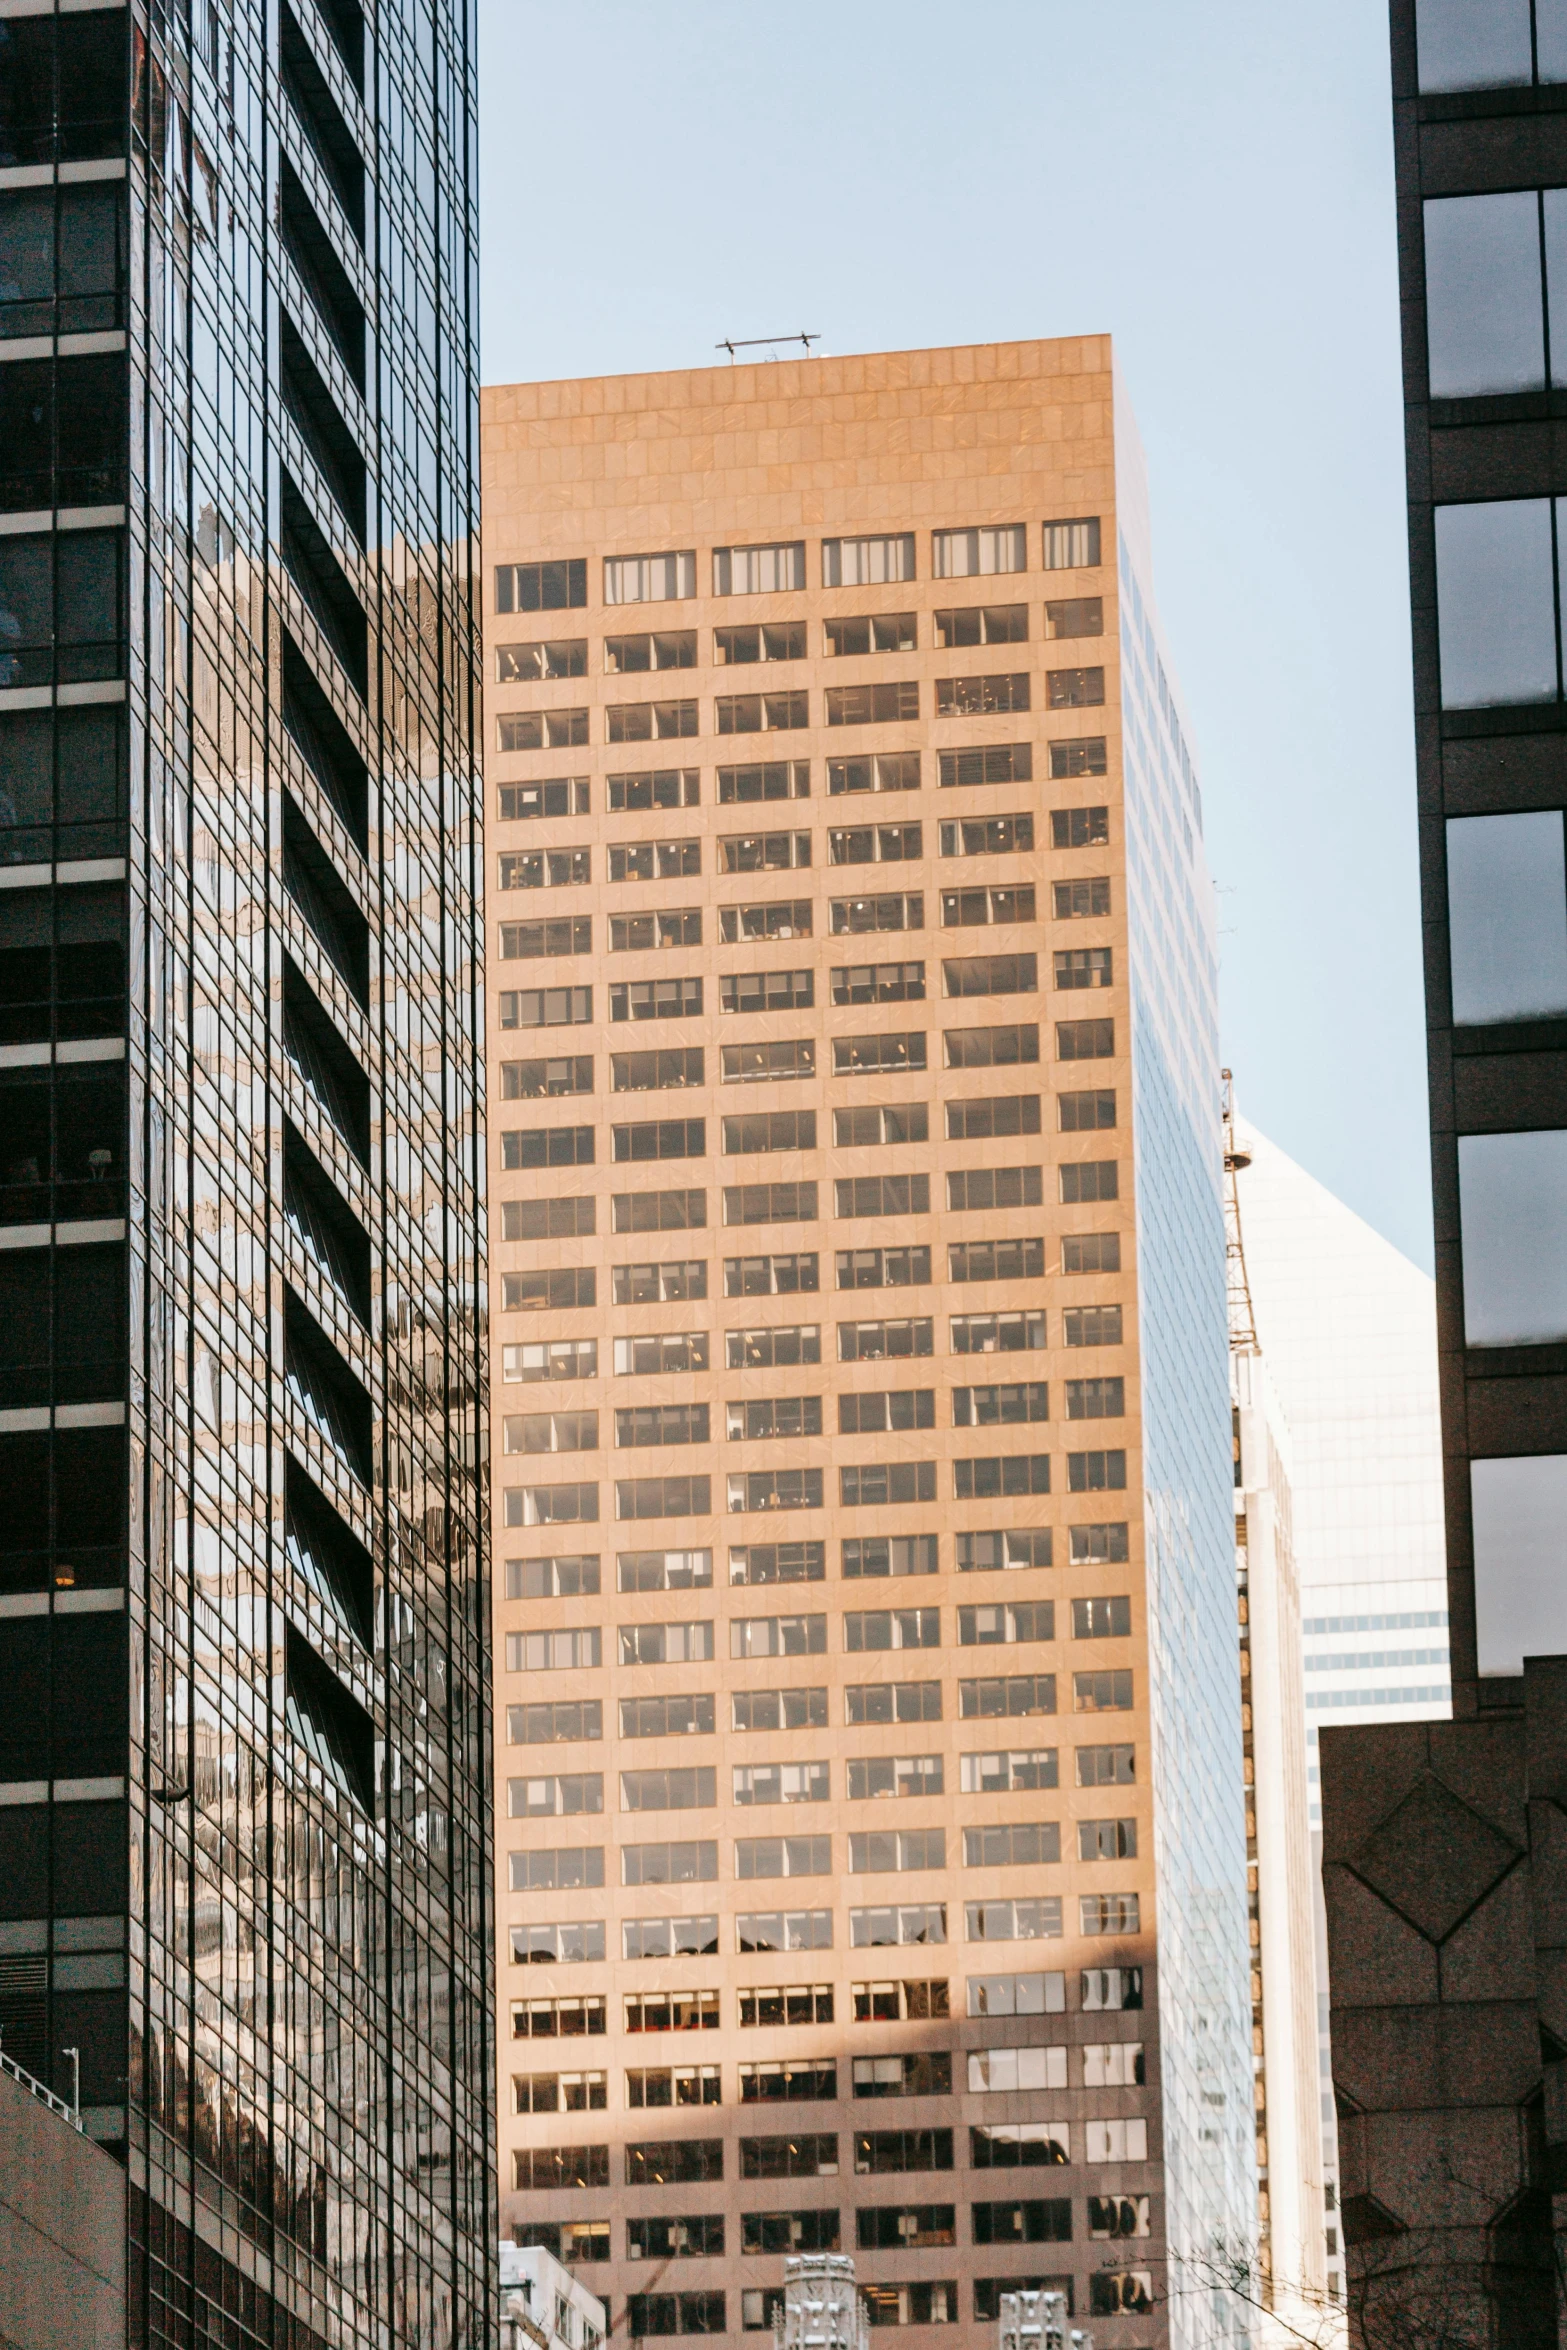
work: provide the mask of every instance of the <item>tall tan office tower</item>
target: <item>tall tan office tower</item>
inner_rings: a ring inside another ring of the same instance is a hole
[[[1214,965],[1198,794],[1153,616],[1141,466],[1103,337],[495,389],[484,397],[494,1340],[504,2228],[586,2264],[619,2336],[748,2331],[769,2324],[784,2251],[853,2250],[878,2323],[992,2329],[1004,2285],[1064,2282],[1103,2347],[1215,2340],[1207,2255],[1256,2231]]]

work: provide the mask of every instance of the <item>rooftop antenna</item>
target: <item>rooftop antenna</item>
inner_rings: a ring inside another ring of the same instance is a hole
[[[1227,1068],[1220,1070],[1223,1083],[1224,1193],[1228,1316],[1231,1348],[1233,1353],[1252,1353],[1260,1350],[1244,1252],[1236,1176],[1252,1163],[1251,1154],[1238,1144],[1235,1131],[1232,1072]]]
[[[802,345],[806,356],[811,355],[811,345],[821,340],[820,334],[808,334],[802,331],[783,335],[737,340],[730,338],[721,339],[714,347],[728,352],[733,363],[739,350],[748,348],[765,347],[771,348],[798,343]]]

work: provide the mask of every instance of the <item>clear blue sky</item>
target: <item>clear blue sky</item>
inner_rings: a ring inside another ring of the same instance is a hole
[[[1423,1265],[1430,1255],[1386,22],[1381,0],[1319,0],[1309,9],[1237,0],[963,0],[789,0],[481,0],[484,376],[496,382],[709,364],[718,339],[808,328],[834,353],[1110,330],[1149,449],[1159,601],[1198,740],[1221,936],[1224,1048],[1248,1112],[1284,1149]]]

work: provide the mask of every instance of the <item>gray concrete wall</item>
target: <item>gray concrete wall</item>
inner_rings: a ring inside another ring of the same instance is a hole
[[[123,2350],[126,2326],[126,2178],[120,2164],[0,2071],[0,2345],[5,2350]]]

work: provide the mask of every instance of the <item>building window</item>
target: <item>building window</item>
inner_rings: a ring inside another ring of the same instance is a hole
[[[607,781],[607,806],[610,813],[646,812],[700,804],[699,769],[682,769],[610,776]]]
[[[689,598],[696,594],[696,560],[694,550],[606,559],[604,565],[604,602],[610,606]]]
[[[1037,991],[1037,958],[1033,953],[962,958],[943,961],[944,994],[950,999]]]
[[[1105,737],[1055,741],[1049,747],[1051,780],[1062,780],[1107,774],[1107,745]],[[1067,845],[1058,841],[1056,846]]]
[[[845,1693],[845,1720],[850,1725],[942,1719],[941,1686],[940,1682],[892,1682],[849,1686]]]
[[[796,591],[806,587],[804,542],[785,542],[766,545],[718,548],[713,551],[713,591],[716,596],[742,595]]]
[[[1567,867],[1564,863],[1562,811],[1545,811],[1449,819],[1446,828],[1450,958],[1454,1022],[1460,1026],[1561,1016],[1567,1012]]]
[[[853,1800],[916,1798],[940,1795],[944,1790],[943,1758],[939,1755],[852,1758],[848,1766],[848,1795]]]
[[[1063,1164],[1059,1170],[1060,1197],[1063,1204],[1080,1204],[1115,1200],[1118,1196],[1118,1161],[1103,1162],[1080,1162]]]
[[[854,538],[830,538],[822,541],[822,584],[826,587],[850,587],[891,584],[914,579],[916,575],[915,538],[913,532]]]
[[[886,1830],[852,1833],[849,1838],[848,1872],[854,1874],[914,1872],[946,1868],[945,1830],[940,1827],[900,1831]]]
[[[995,716],[1029,712],[1031,705],[1029,672],[989,674],[939,679],[936,684],[936,717]]]
[[[1032,745],[1024,742],[989,745],[940,753],[938,767],[940,788],[956,788],[1032,780]],[[1018,846],[1032,846],[1032,832],[1027,841],[1018,841]]]
[[[498,566],[495,573],[496,613],[541,611],[585,607],[587,600],[587,559],[570,559]]]
[[[714,631],[714,660],[720,666],[745,665],[797,660],[806,657],[807,645],[806,623],[801,620],[782,623],[720,628]]]
[[[759,835],[720,836],[720,870],[731,874],[807,868],[812,864],[810,832],[776,831]]]
[[[1084,807],[1051,812],[1052,847],[1058,850],[1107,845],[1109,840],[1108,811],[1106,807]]]
[[[938,610],[934,616],[936,643],[941,650],[953,650],[989,644],[1027,642],[1029,634],[1028,609],[1026,603],[994,606],[976,606]]]
[[[1080,1896],[1080,1930],[1084,1936],[1135,1934],[1140,1931],[1140,1902],[1137,1893],[1112,1893]],[[1090,2123],[1090,2135],[1096,2128],[1108,2132],[1146,2130],[1146,2123]],[[1139,2155],[1123,2149],[1113,2152],[1107,2150],[1096,2155],[1090,2150],[1090,2160],[1146,2159],[1146,2153]]]
[[[1504,4],[1478,10],[1452,4],[1452,0],[1420,0],[1416,13],[1420,91],[1424,93],[1557,83],[1567,80],[1567,26],[1550,0],[1504,0]]]
[[[919,687],[916,680],[826,689],[826,723],[830,726],[841,726],[912,721],[919,717]]]
[[[1133,1702],[1133,1677],[1130,1667],[1074,1673],[1074,1710],[1080,1713],[1110,1710],[1130,1710]]]
[[[628,2144],[625,2150],[625,2183],[629,2186],[657,2186],[723,2180],[723,2139],[689,2139],[672,2141]]]
[[[850,1909],[849,1915],[851,1947],[866,1948],[945,1944],[947,1940],[947,1913],[945,1903],[933,1902]]]
[[[590,784],[587,778],[549,780],[525,785],[501,785],[499,793],[499,816],[504,822],[590,813]]]
[[[1055,670],[1047,672],[1047,707],[1051,710],[1099,706],[1105,701],[1105,673],[1101,667]]]
[[[798,730],[808,726],[808,692],[801,689],[765,694],[718,696],[715,702],[717,732],[722,735]]]
[[[502,715],[498,722],[498,748],[503,752],[582,746],[588,743],[588,710],[581,708],[555,711]]]
[[[1436,507],[1434,515],[1442,706],[1448,710],[1555,702],[1561,698],[1561,675],[1556,608],[1557,566],[1552,500],[1540,498]]]
[[[956,578],[1020,572],[1027,568],[1026,526],[1018,525],[937,531],[932,533],[932,571],[935,578]]]
[[[698,734],[698,703],[694,700],[669,700],[612,705],[606,712],[606,739],[610,744],[688,737]]]
[[[727,943],[756,940],[807,938],[813,933],[813,909],[810,900],[782,900],[768,903],[723,908],[720,915],[722,940]]]
[[[973,1941],[1060,1938],[1063,1932],[1061,1897],[1047,1896],[1024,1900],[972,1902],[965,1905],[966,1939]],[[1059,2155],[1015,2156],[998,2160],[994,2166],[1001,2167],[1012,2161],[1067,2159],[1064,2149]],[[988,2167],[988,2160],[975,2152],[974,2167]],[[1051,2125],[1041,2125],[1047,2132]]]
[[[1044,633],[1047,640],[1055,640],[1099,636],[1104,633],[1103,602],[1101,597],[1084,597],[1057,601],[1047,601],[1044,607],[1045,625]]]
[[[1101,526],[1099,517],[1045,521],[1042,527],[1042,566],[1048,570],[1097,567],[1101,561]]]
[[[808,761],[776,761],[738,766],[719,767],[718,772],[718,800],[721,805],[763,803],[810,797],[810,769]]]
[[[917,621],[914,612],[874,614],[827,620],[824,624],[824,652],[829,657],[843,657],[885,653],[910,652],[917,649]]]
[[[611,637],[604,642],[604,666],[607,674],[632,674],[692,667],[696,666],[696,631],[686,630]]]
[[[497,683],[550,681],[587,675],[587,639],[578,639],[507,645],[497,647],[496,660]]]

